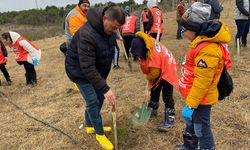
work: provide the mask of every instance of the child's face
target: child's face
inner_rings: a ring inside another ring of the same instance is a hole
[[[184,37],[188,39],[189,41],[193,41],[196,37],[196,33],[192,31],[188,30],[184,31]]]
[[[1,39],[4,44],[11,44],[11,42],[10,38],[4,39],[3,38]]]

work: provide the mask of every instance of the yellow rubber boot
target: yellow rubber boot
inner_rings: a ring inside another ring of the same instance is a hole
[[[114,148],[113,144],[112,144],[108,138],[104,135],[100,135],[96,134],[96,139],[104,150],[113,150]]]
[[[86,127],[86,130],[87,134],[91,134],[95,133],[95,129],[92,127]],[[112,128],[108,126],[107,127],[103,127],[104,132],[111,132]]]
[[[75,92],[79,92],[79,89],[77,85],[75,84],[77,83],[73,83],[73,88]]]

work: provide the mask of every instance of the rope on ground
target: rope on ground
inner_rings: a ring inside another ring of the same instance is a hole
[[[68,138],[69,139],[70,139],[73,144],[78,144],[78,142],[72,137],[60,129],[57,128],[51,125],[50,124],[43,121],[31,115],[26,112],[20,107],[16,104],[10,100],[9,99],[6,94],[0,91],[0,94],[5,97],[5,98],[7,101],[8,102],[19,110],[22,111],[23,114],[32,119],[38,122],[39,122],[44,125],[51,128],[56,131],[62,134]]]

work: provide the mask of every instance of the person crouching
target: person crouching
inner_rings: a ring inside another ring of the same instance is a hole
[[[163,100],[165,104],[165,112],[164,123],[157,128],[161,131],[166,131],[174,125],[175,107],[173,96],[173,86],[177,87],[178,85],[177,64],[175,59],[172,53],[162,44],[153,38],[146,34],[142,32],[137,32],[136,35],[137,37],[132,41],[131,52],[135,56],[139,57],[141,69],[143,73],[147,75],[147,80],[149,80],[151,84],[151,90],[149,106],[153,109],[152,116],[157,116],[157,110],[159,106],[159,102],[160,92],[162,91],[163,96]]]
[[[37,84],[37,80],[35,68],[34,66],[39,64],[41,56],[41,50],[27,39],[23,37],[21,37],[21,35],[15,32],[10,31],[2,34],[3,42],[7,44],[13,51],[15,54],[15,58],[18,64],[20,65],[24,65],[25,71],[26,71],[25,75],[26,79],[26,84],[29,85],[36,86]]]

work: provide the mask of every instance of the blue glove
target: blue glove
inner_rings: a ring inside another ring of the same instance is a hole
[[[183,117],[185,121],[192,121],[192,117],[194,110],[194,109],[189,108],[187,105],[183,108],[182,113],[182,117]]]
[[[34,65],[38,65],[40,61],[38,59],[34,59],[33,61],[32,59],[32,64]]]

